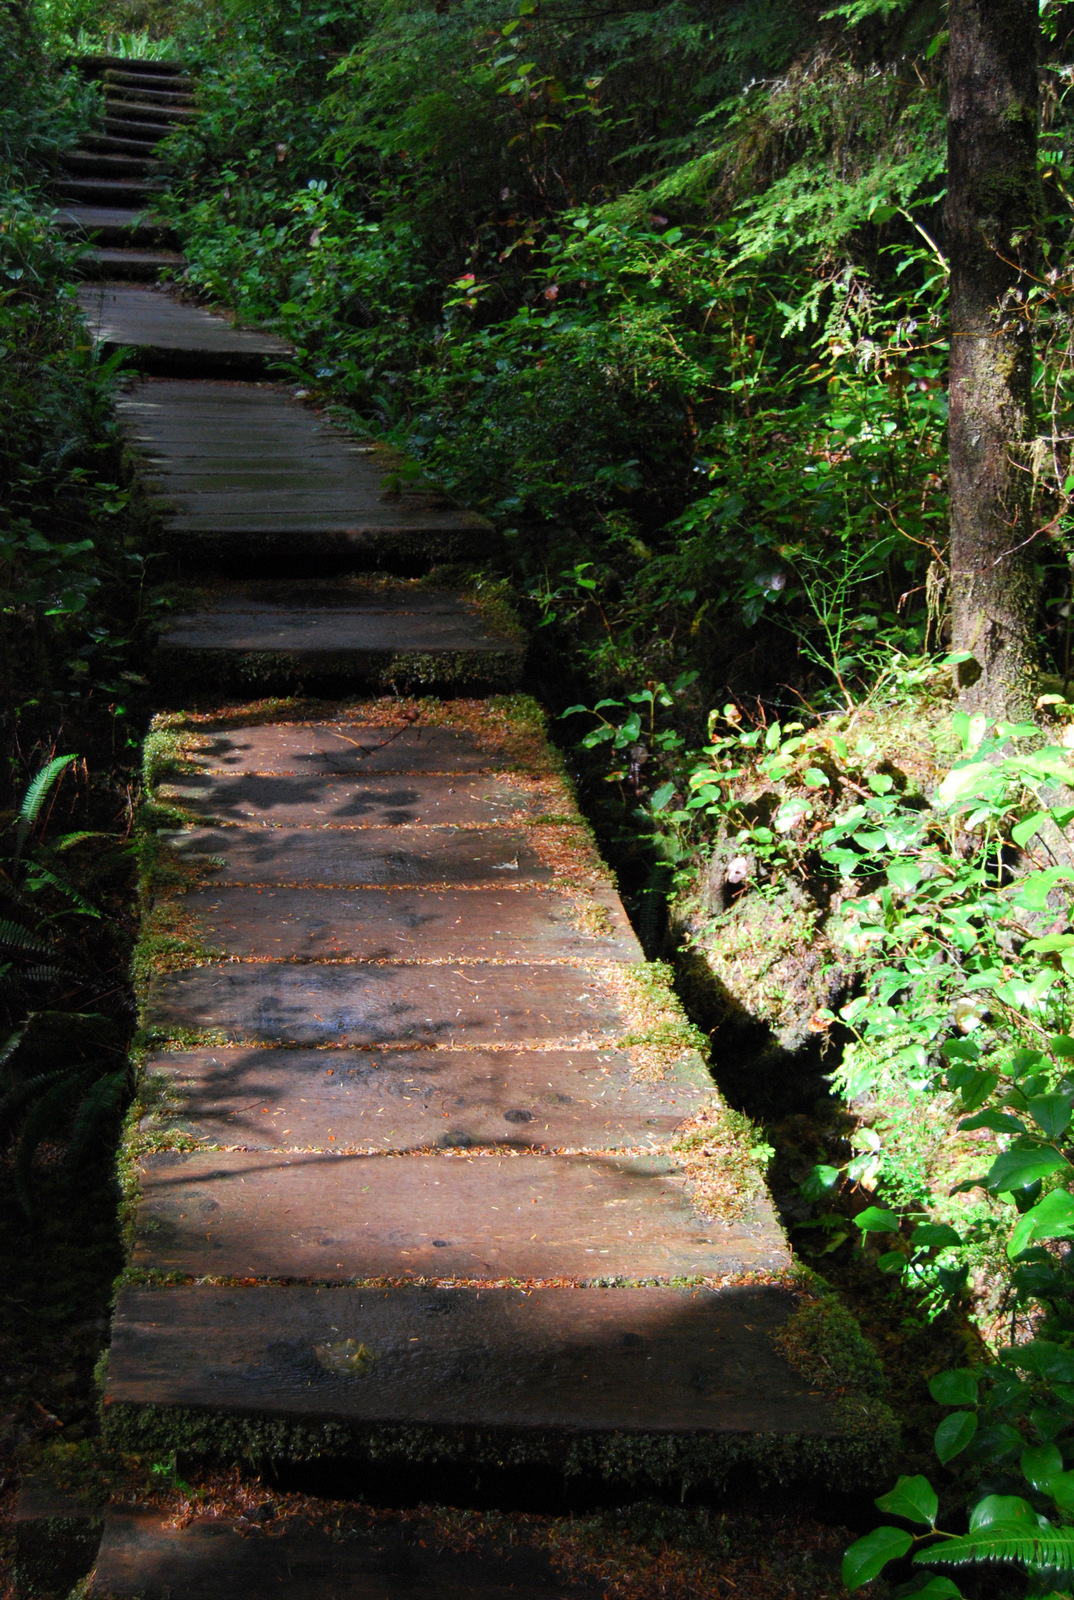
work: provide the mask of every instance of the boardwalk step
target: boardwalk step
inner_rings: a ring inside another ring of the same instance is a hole
[[[280,386],[150,379],[133,387],[119,404],[120,417],[128,439],[143,458],[145,482],[167,520],[161,537],[167,550],[184,560],[227,572],[302,572],[377,569],[420,572],[437,563],[467,561],[489,553],[492,533],[485,521],[399,473],[400,463],[387,452],[346,436]],[[190,336],[205,341],[213,361],[230,359],[228,351],[266,350],[259,336],[235,331],[224,321],[181,309],[175,314],[198,331]],[[125,323],[119,317],[111,324],[117,338]],[[425,648],[419,639],[400,648]],[[161,319],[161,340],[169,336]]]
[[[361,583],[321,587],[295,584],[279,599],[279,587],[250,585],[207,593],[210,608],[171,618],[160,626],[153,668],[159,695],[174,697],[208,685],[246,687],[256,683],[264,693],[304,686],[323,690],[368,688],[431,689],[453,686],[456,692],[496,692],[518,684],[524,648],[518,634],[502,617],[482,618],[475,604],[458,591],[438,591],[403,585],[362,588]]]
[[[155,1139],[173,1132],[188,1140],[252,1151],[333,1149],[339,1153],[491,1147],[552,1150],[581,1147],[599,1151],[651,1146],[672,1136],[678,1126],[706,1104],[713,1094],[693,1070],[679,1069],[654,1084],[637,1079],[627,1053],[611,1049],[594,1051],[302,1050],[206,1048],[155,1054],[146,1064],[150,1095],[144,1130]]]
[[[133,71],[163,81],[184,75],[186,69],[182,62],[173,58],[136,58],[117,56],[105,52],[76,58],[77,64],[85,77],[101,78],[110,70],[125,72]]]
[[[156,282],[162,271],[179,272],[185,264],[185,257],[175,251],[147,250],[102,247],[89,250],[79,256],[77,265],[81,276],[94,279],[120,279],[141,282]]]
[[[160,185],[154,180],[144,180],[129,178],[97,178],[61,176],[53,184],[53,192],[66,199],[79,201],[92,206],[113,207],[133,207],[160,193]]]
[[[240,1288],[178,1287],[122,1290],[109,1366],[104,1427],[112,1443],[141,1452],[166,1451],[180,1442],[202,1454],[301,1455],[419,1454],[478,1459],[566,1463],[573,1455],[622,1477],[676,1484],[684,1478],[721,1481],[738,1461],[785,1455],[787,1444],[843,1432],[836,1407],[814,1393],[781,1359],[771,1339],[793,1310],[793,1297],[773,1288],[478,1288],[253,1286]],[[528,1169],[533,1158],[519,1158],[511,1165]]]
[[[225,318],[184,303],[163,291],[109,284],[104,290],[83,290],[78,298],[95,342],[107,353],[121,346],[131,350],[133,364],[145,373],[164,374],[192,373],[250,377],[262,376],[272,361],[287,357],[291,349],[284,341],[256,332],[238,329]]]
[[[164,96],[151,99],[147,96],[133,93],[116,92],[108,95],[106,103],[107,116],[115,120],[128,120],[132,122],[156,124],[167,131],[172,127],[192,120],[198,114],[194,108],[186,105],[168,103]]]
[[[141,157],[90,150],[77,149],[62,153],[61,163],[67,171],[109,179],[116,177],[148,177],[159,170],[159,163]]]
[[[106,134],[117,136],[127,139],[136,139],[153,147],[173,130],[170,124],[155,122],[145,122],[125,116],[108,114],[107,110],[102,124]]]
[[[148,139],[142,140],[116,136],[105,133],[90,132],[84,133],[82,137],[85,149],[93,151],[113,152],[117,154],[152,158],[156,142]]]
[[[132,64],[129,68],[107,67],[103,74],[105,85],[129,88],[143,88],[158,92],[162,90],[172,93],[183,93],[189,96],[193,89],[193,80],[179,71],[166,73],[159,71],[145,71],[140,64]]]
[[[66,233],[81,234],[103,247],[128,246],[133,248],[168,247],[177,243],[174,233],[168,225],[146,213],[129,207],[68,204],[55,213],[55,225]]]
[[[97,1566],[87,1600],[250,1600],[250,1596],[286,1595],[311,1600],[393,1600],[433,1600],[433,1596],[467,1600],[593,1600],[591,1587],[561,1575],[535,1538],[530,1545],[506,1548],[496,1539],[477,1540],[472,1533],[455,1549],[443,1526],[410,1513],[365,1515],[360,1509],[335,1512],[330,1521],[316,1516],[276,1515],[276,1506],[262,1495],[262,1506],[251,1505],[252,1518],[198,1516],[180,1528],[154,1512],[114,1511],[107,1518]],[[267,1507],[268,1525],[255,1520]]]

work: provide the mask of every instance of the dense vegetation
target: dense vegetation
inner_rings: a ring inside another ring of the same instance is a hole
[[[713,1033],[715,1070],[773,1147],[772,1181],[800,1253],[898,1344],[914,1346],[902,1485],[882,1508],[903,1524],[869,1535],[848,1557],[847,1582],[866,1582],[920,1538],[923,1562],[902,1570],[911,1594],[960,1591],[932,1569],[1005,1561],[997,1590],[972,1567],[967,1593],[1068,1593],[1074,1583],[1073,552],[1070,513],[1069,5],[1043,6],[1047,58],[1041,68],[1044,273],[1028,288],[1036,337],[1038,436],[1030,454],[1042,595],[1036,722],[1000,725],[956,712],[947,665],[944,13],[938,0],[194,0],[151,6],[50,5],[39,14],[59,51],[108,23],[174,35],[198,65],[202,116],[169,147],[188,288],[286,334],[296,348],[289,374],[357,427],[387,436],[504,534],[502,565],[537,640],[530,667],[578,768],[650,952],[677,962],[697,1016]],[[15,187],[0,228],[9,746],[21,786],[58,750],[95,738],[92,703],[116,704],[140,573],[118,536],[125,510],[107,411],[109,375],[91,365],[63,288],[64,252],[41,221],[33,187],[85,99],[71,79],[9,66],[39,58],[17,11],[4,69],[13,73],[0,122]]]

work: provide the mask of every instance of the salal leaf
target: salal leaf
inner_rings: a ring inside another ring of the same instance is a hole
[[[992,1494],[986,1496],[973,1507],[970,1516],[970,1533],[998,1525],[1023,1525],[1036,1529],[1038,1525],[1037,1514],[1023,1497]]]
[[[953,1369],[938,1374],[929,1380],[929,1390],[932,1397],[938,1404],[963,1406],[977,1403],[979,1390],[977,1380],[969,1369]]]
[[[844,1556],[842,1566],[842,1581],[848,1589],[853,1590],[873,1580],[888,1562],[904,1557],[914,1543],[912,1535],[901,1529],[882,1525],[849,1547]]]
[[[1013,1259],[1039,1240],[1074,1237],[1074,1198],[1064,1189],[1056,1189],[1019,1218],[1007,1245],[1007,1256]]]
[[[894,1233],[899,1231],[900,1221],[897,1213],[874,1206],[869,1206],[854,1218],[856,1225],[864,1232]]]
[[[921,1524],[934,1525],[938,1510],[938,1497],[928,1480],[923,1475],[911,1476],[900,1476],[894,1488],[886,1494],[876,1499],[875,1503],[881,1511]]]
[[[976,1413],[965,1411],[957,1411],[942,1419],[934,1434],[934,1447],[938,1458],[942,1464],[946,1464],[962,1452],[972,1440],[977,1430],[978,1420]]]
[[[1041,1145],[1016,1146],[997,1157],[986,1176],[986,1187],[994,1193],[1004,1193],[1023,1188],[1036,1181],[1049,1176],[1068,1165],[1064,1158],[1052,1148]]]
[[[959,1131],[970,1131],[983,1128],[1002,1133],[1025,1134],[1027,1130],[1024,1122],[1011,1114],[989,1109],[959,1121]]]
[[[960,1245],[962,1241],[960,1234],[948,1224],[936,1223],[921,1223],[913,1230],[912,1243],[917,1248],[941,1248]]]
[[[1029,1113],[1048,1138],[1053,1140],[1061,1138],[1069,1126],[1074,1108],[1074,1094],[1059,1092],[1053,1092],[1031,1098],[1028,1103]]]
[[[1051,1485],[1063,1471],[1063,1459],[1060,1451],[1054,1443],[1027,1447],[1021,1452],[1020,1465],[1023,1474],[1027,1480],[1036,1490],[1049,1491]]]

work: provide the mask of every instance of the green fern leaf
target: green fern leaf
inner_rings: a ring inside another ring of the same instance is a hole
[[[50,790],[66,768],[79,759],[76,753],[53,759],[47,766],[37,773],[25,792],[18,813],[20,825],[24,825],[26,832],[33,825]]]
[[[1074,1570],[1074,1528],[1051,1527],[1033,1530],[1022,1525],[1008,1522],[994,1524],[971,1533],[935,1544],[920,1550],[912,1557],[915,1563],[962,1565],[978,1562],[1013,1562],[1062,1570]]]
[[[61,1131],[65,1115],[69,1107],[72,1091],[80,1082],[80,1074],[65,1074],[33,1104],[22,1127],[14,1163],[14,1186],[19,1205],[27,1217],[32,1217],[31,1177],[34,1157],[40,1144],[50,1133],[57,1134]]]
[[[85,1153],[95,1133],[121,1106],[128,1088],[128,1073],[126,1067],[102,1077],[93,1082],[81,1101],[75,1116],[67,1152],[67,1160],[72,1164],[77,1163]]]
[[[51,946],[24,927],[8,920],[0,919],[0,948],[22,951],[27,953],[46,956],[53,954]]]

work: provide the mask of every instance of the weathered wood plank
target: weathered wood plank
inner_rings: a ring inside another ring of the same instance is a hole
[[[146,1062],[148,1111],[143,1126],[151,1134],[171,1129],[203,1142],[247,1149],[405,1150],[438,1146],[449,1149],[496,1145],[524,1148],[641,1149],[670,1137],[675,1128],[709,1102],[714,1092],[698,1063],[687,1061],[658,1083],[638,1081],[625,1054],[614,1050],[490,1052],[477,1050],[355,1051],[206,1049],[158,1054]]]
[[[360,1425],[411,1424],[512,1431],[522,1441],[552,1429],[565,1435],[645,1433],[689,1439],[734,1434],[835,1434],[842,1431],[832,1404],[817,1395],[781,1360],[770,1338],[794,1308],[791,1294],[767,1287],[600,1289],[365,1289],[264,1286],[239,1289],[185,1287],[122,1290],[109,1366],[104,1419],[119,1407],[167,1405],[249,1417],[253,1441],[258,1418]],[[149,1417],[147,1442],[164,1443],[168,1423]],[[347,1371],[347,1340],[373,1358]],[[124,1431],[133,1445],[137,1423]]]
[[[291,965],[223,963],[153,978],[144,1012],[147,1026],[169,1033],[205,1030],[220,1033],[228,1042],[301,1045],[434,1044],[466,1041],[471,1044],[583,1041],[614,1043],[627,1026],[620,1006],[600,976],[580,968],[526,964],[495,966]]]
[[[351,1155],[218,1151],[191,1154],[169,1151],[141,1158],[133,1264],[143,1270],[200,1277],[333,1281],[388,1278],[637,1280],[735,1276],[751,1271],[778,1271],[791,1266],[789,1253],[770,1211],[754,1222],[725,1223],[697,1215],[665,1158],[607,1154],[501,1156],[494,1153]]]

